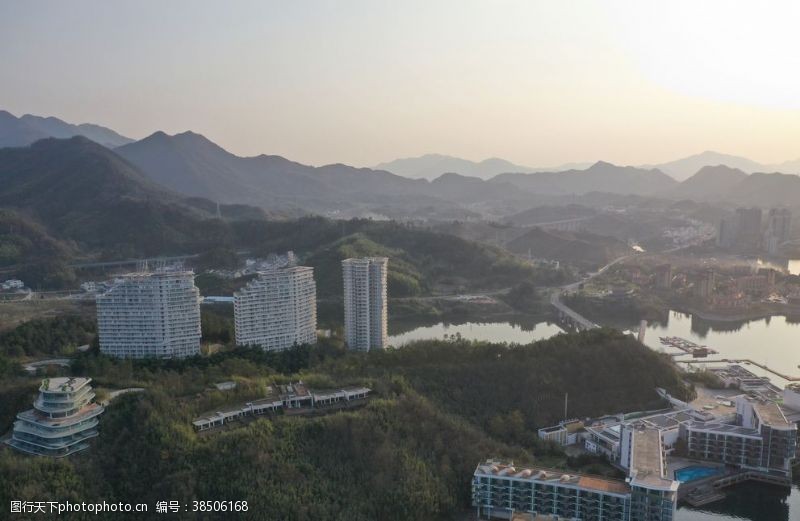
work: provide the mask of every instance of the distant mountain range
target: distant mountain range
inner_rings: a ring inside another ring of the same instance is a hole
[[[680,199],[720,199],[724,192],[747,178],[748,174],[741,170],[722,165],[701,167],[697,172],[670,190],[666,195]]]
[[[374,167],[407,177],[433,179],[445,173],[454,173],[484,179],[489,179],[499,174],[512,173],[526,173],[557,172],[569,170],[584,170],[590,167],[593,163],[572,163],[550,168],[536,168],[517,165],[503,159],[493,158],[477,162],[451,156],[435,154],[430,154],[417,157],[400,159],[380,164]],[[696,173],[705,166],[713,166],[722,165],[738,169],[748,174],[759,172],[776,172],[800,174],[800,159],[776,164],[762,164],[744,157],[731,155],[710,151],[706,151],[699,154],[660,164],[640,165],[641,169],[657,169],[679,181],[683,181]]]
[[[695,174],[662,195],[674,199],[690,199],[696,201],[726,201],[732,203],[765,207],[774,206],[800,206],[800,176],[780,173],[756,173],[748,175],[741,170],[719,165],[703,167]]]
[[[85,153],[115,164],[114,170],[136,178],[139,185],[177,197],[204,199],[195,210],[207,211],[216,203],[245,205],[241,211],[244,216],[253,211],[247,205],[289,215],[309,212],[335,216],[381,215],[383,209],[391,216],[457,215],[465,211],[492,216],[509,215],[543,204],[565,204],[587,194],[723,201],[759,205],[796,205],[800,199],[800,176],[776,174],[747,175],[762,165],[744,158],[707,152],[654,167],[617,166],[601,160],[587,167],[540,172],[495,158],[477,163],[447,156],[432,155],[395,161],[381,166],[403,170],[408,176],[413,166],[426,177],[438,169],[465,169],[477,175],[448,172],[429,179],[414,179],[381,169],[357,168],[341,164],[312,167],[275,155],[244,157],[234,155],[203,136],[192,132],[170,135],[160,131],[134,142],[108,129],[94,125],[72,125],[57,119],[28,116],[17,118],[7,112],[0,112],[0,148],[35,140],[43,135],[85,135],[86,139],[79,142]],[[64,193],[72,193],[67,178],[90,193],[92,187],[80,184],[86,177],[73,177],[68,165],[77,163],[73,152],[61,162],[54,158],[64,177],[49,180]],[[31,160],[44,151],[54,155],[65,146],[46,140],[27,149]],[[680,183],[668,175],[682,176],[700,164],[696,171]],[[89,139],[107,147],[90,150]],[[24,152],[17,151],[0,156],[8,159]],[[509,169],[528,171],[491,173]],[[723,163],[737,164],[742,168],[731,168]],[[70,207],[53,206],[69,213]],[[10,197],[8,205],[19,202]]]
[[[52,137],[57,138],[69,138],[75,136],[83,136],[111,149],[134,141],[129,138],[125,137],[110,129],[98,125],[85,123],[77,125],[71,124],[54,117],[41,117],[27,114],[18,118],[6,111],[0,110],[0,148],[27,146],[41,139]]]
[[[504,182],[512,184],[523,190],[533,193],[559,195],[578,195],[590,192],[604,192],[635,195],[655,195],[671,188],[677,184],[675,180],[656,169],[642,169],[634,167],[622,167],[600,161],[585,170],[570,170],[559,172],[547,172],[528,174],[505,173],[491,179],[489,183]]]
[[[739,170],[747,174],[759,172],[778,172],[790,174],[800,174],[800,159],[776,164],[762,164],[744,157],[718,153],[710,150],[705,152],[677,160],[652,166],[681,181],[690,177],[706,166],[716,166],[720,165]]]
[[[200,134],[187,132],[171,136],[158,131],[143,140],[117,148],[116,152],[136,166],[153,181],[176,192],[223,202],[252,204],[264,207],[287,207],[294,206],[315,211],[329,211],[355,204],[384,204],[412,196],[420,200],[437,201],[426,193],[427,181],[413,180],[386,172],[338,164],[316,167],[300,164],[278,156],[239,157],[223,149]]]
[[[268,207],[292,204],[311,211],[326,212],[354,205],[371,205],[399,203],[425,205],[445,201],[453,204],[508,200],[519,201],[534,194],[557,195],[578,195],[594,191],[651,196],[672,187],[676,182],[658,170],[646,170],[600,162],[585,170],[523,174],[501,174],[488,180],[451,173],[442,175],[432,181],[408,178],[385,171],[351,167],[339,164],[315,167],[300,164],[278,156],[239,157],[228,152],[201,135],[189,132],[171,136],[158,132],[142,140],[117,148],[116,152],[135,165],[153,181],[179,193],[227,202],[237,202]]]
[[[406,177],[432,180],[446,173],[453,173],[486,180],[503,173],[529,173],[588,168],[592,163],[572,163],[550,168],[537,168],[518,165],[500,158],[491,158],[478,162],[452,156],[437,154],[427,154],[416,157],[398,159],[376,165],[374,169],[385,170]]]

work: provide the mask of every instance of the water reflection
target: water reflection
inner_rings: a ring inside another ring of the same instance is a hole
[[[539,319],[520,316],[509,316],[505,321],[489,322],[445,322],[437,319],[417,320],[410,322],[397,321],[390,325],[389,344],[398,347],[415,340],[436,339],[442,339],[446,336],[459,335],[464,338],[472,340],[515,343],[524,344],[550,337],[563,331],[556,324]]]
[[[708,359],[749,359],[766,365],[773,369],[785,374],[800,376],[800,351],[797,347],[800,343],[800,324],[796,319],[788,319],[782,316],[776,316],[754,320],[730,322],[710,321],[672,310],[665,321],[654,322],[648,325],[645,338],[645,344],[656,350],[664,350],[658,337],[667,336],[675,336],[687,339],[718,351],[718,355],[711,355]],[[760,372],[750,365],[749,369],[758,374],[769,374]],[[775,379],[775,384],[785,384],[783,380]],[[674,352],[670,348],[666,352]]]
[[[739,520],[762,521],[787,521],[800,519],[800,478],[795,474],[793,487],[789,489],[757,483],[746,483],[728,489],[726,499],[697,509],[686,506],[681,507],[676,516],[676,521],[722,521]]]

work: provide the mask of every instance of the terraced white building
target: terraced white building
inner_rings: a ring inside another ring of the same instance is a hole
[[[345,337],[349,349],[363,351],[386,348],[388,338],[387,327],[387,283],[388,261],[387,257],[369,257],[367,258],[352,258],[342,261],[343,271],[344,293]]]
[[[105,409],[98,404],[92,403],[95,395],[90,385],[91,378],[62,378],[44,379],[39,389],[40,393],[33,404],[34,408],[18,414],[14,424],[13,435],[6,443],[15,449],[30,454],[54,457],[63,457],[88,448],[88,440],[98,435],[98,417]]]
[[[287,349],[295,345],[316,343],[316,289],[313,268],[301,266],[277,267],[260,273],[256,278],[234,294],[235,337],[237,345],[259,346],[268,351],[279,351]]]
[[[201,336],[200,303],[199,291],[194,282],[193,271],[160,270],[155,272],[130,274],[123,277],[107,292],[97,297],[97,314],[100,349],[106,355],[124,358],[180,358],[199,354]]]

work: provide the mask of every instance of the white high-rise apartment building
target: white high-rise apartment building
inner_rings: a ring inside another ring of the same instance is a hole
[[[97,315],[100,350],[107,355],[126,358],[179,358],[199,354],[201,337],[200,300],[199,291],[194,282],[193,271],[160,270],[152,273],[137,273],[126,275],[106,293],[97,296]]]
[[[375,257],[371,258],[351,258],[343,261],[345,331],[346,341],[349,349],[364,351],[384,348],[387,344],[387,281],[388,259],[384,257]]]
[[[257,274],[259,276],[234,294],[235,337],[237,345],[259,346],[266,351],[278,351],[287,349],[296,344],[316,344],[316,287],[312,268],[301,266],[277,267]]]

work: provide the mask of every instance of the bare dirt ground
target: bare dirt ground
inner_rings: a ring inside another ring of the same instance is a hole
[[[94,314],[94,303],[69,300],[32,300],[17,302],[6,302],[0,303],[0,331],[8,330],[24,322],[35,319],[52,317],[64,314]]]

